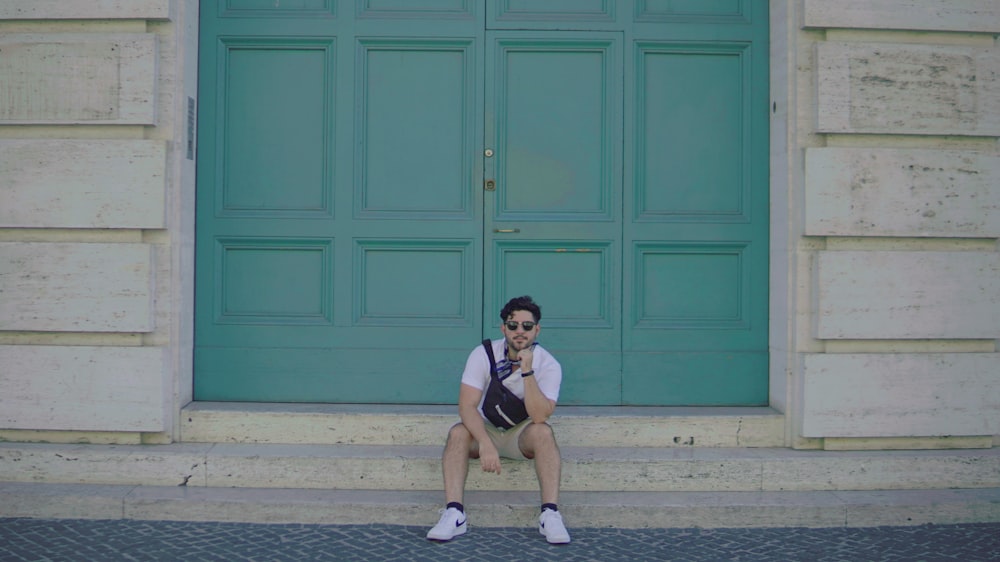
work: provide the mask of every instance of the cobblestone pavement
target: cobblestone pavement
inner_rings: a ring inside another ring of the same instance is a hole
[[[1000,560],[1000,523],[862,528],[678,529],[572,529],[571,545],[549,546],[535,529],[513,528],[470,528],[469,533],[443,545],[425,540],[426,527],[383,525],[326,525],[181,522],[120,520],[56,520],[13,518],[0,520],[0,561],[240,561],[379,560],[422,561],[478,560],[487,561],[539,560],[597,561],[616,560],[745,561],[768,560],[793,561],[916,561],[959,560],[964,562]]]

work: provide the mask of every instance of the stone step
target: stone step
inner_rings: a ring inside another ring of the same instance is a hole
[[[311,445],[178,443],[166,445],[72,445],[0,443],[0,481],[148,486],[268,488],[433,491],[441,489],[440,446],[400,445]],[[563,447],[562,490],[577,492],[740,492],[931,489],[952,488],[1000,488],[1000,448],[968,450],[890,451],[803,451],[780,448],[639,448]],[[467,490],[533,492],[537,486],[531,461],[504,461],[502,475],[484,474],[472,460]]]
[[[181,412],[181,441],[207,443],[342,444],[390,445],[441,445],[450,427],[459,420],[454,406],[280,404],[193,402]],[[769,407],[582,407],[560,406],[551,421],[561,446],[617,447],[784,447],[784,416]]]
[[[825,491],[801,492],[564,492],[559,501],[569,530],[592,528],[858,527],[1000,522],[1000,488],[967,490]],[[392,524],[430,527],[436,522],[441,504],[441,492],[392,490],[378,491],[196,487],[10,483],[0,482],[0,517],[73,518],[320,524]],[[538,511],[537,492],[469,492],[464,498],[472,527],[534,527]]]

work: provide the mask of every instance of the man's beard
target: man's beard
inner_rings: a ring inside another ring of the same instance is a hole
[[[508,338],[508,346],[511,350],[518,351],[526,349],[530,346],[530,340],[526,339],[516,340],[513,338]]]

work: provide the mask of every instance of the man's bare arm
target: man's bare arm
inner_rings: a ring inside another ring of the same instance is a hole
[[[463,424],[477,442],[479,447],[480,463],[483,471],[500,474],[501,468],[498,452],[486,431],[485,422],[478,411],[478,407],[483,391],[465,384],[460,384],[459,414]]]
[[[542,393],[534,376],[523,377],[525,395],[524,400],[527,412],[531,418],[533,423],[544,423],[553,414],[556,404],[556,402],[548,398]],[[520,366],[522,373],[533,371],[533,351],[529,349],[519,351]]]

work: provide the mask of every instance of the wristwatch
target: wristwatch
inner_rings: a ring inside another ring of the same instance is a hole
[[[522,378],[526,377],[533,376],[535,371],[533,370],[529,370],[529,371],[521,373]]]

